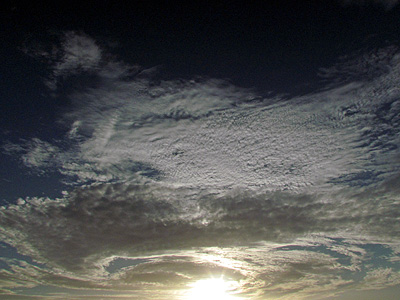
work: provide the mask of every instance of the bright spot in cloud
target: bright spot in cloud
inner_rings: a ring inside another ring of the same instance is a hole
[[[203,299],[212,300],[238,300],[242,298],[234,297],[228,293],[234,289],[234,282],[226,281],[222,278],[211,278],[207,279],[200,280],[191,285],[192,289],[188,293],[186,300],[205,300]]]

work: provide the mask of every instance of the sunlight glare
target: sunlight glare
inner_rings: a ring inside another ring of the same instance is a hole
[[[222,278],[211,278],[209,279],[200,280],[191,285],[192,289],[190,290],[188,295],[186,299],[189,300],[205,300],[203,299],[212,300],[239,300],[239,298],[229,295],[229,291],[233,289],[232,283],[226,281]]]

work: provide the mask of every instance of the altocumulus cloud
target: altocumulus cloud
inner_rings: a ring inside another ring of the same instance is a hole
[[[18,204],[1,207],[0,221],[2,239],[41,264],[26,262],[26,267],[7,260],[8,270],[2,271],[2,286],[11,289],[26,282],[75,288],[135,291],[144,298],[171,297],[156,294],[156,290],[184,289],[191,281],[220,273],[238,282],[237,291],[249,296],[282,299],[294,296],[306,298],[317,293],[333,294],[339,287],[379,288],[399,284],[398,268],[399,214],[399,112],[399,55],[395,47],[377,50],[379,55],[370,55],[321,70],[321,77],[328,82],[325,89],[304,96],[266,98],[254,91],[237,87],[225,81],[213,79],[179,80],[154,79],[148,71],[117,61],[88,36],[81,33],[69,32],[62,36],[59,46],[50,52],[33,51],[34,55],[49,59],[51,87],[55,93],[62,93],[72,101],[71,109],[63,114],[59,121],[67,128],[63,148],[55,141],[32,140],[3,144],[3,152],[12,155],[17,154],[26,166],[44,172],[49,169],[68,176],[72,189],[59,199],[37,198],[19,199]],[[59,80],[65,81],[90,76],[97,83],[68,90],[57,89]],[[382,252],[381,266],[370,257],[377,249]],[[111,272],[118,259],[132,263]],[[365,68],[365,59],[372,68]],[[152,296],[145,294],[153,289]]]

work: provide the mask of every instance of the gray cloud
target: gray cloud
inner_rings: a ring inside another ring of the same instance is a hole
[[[193,190],[173,189],[163,186],[144,186],[120,184],[105,184],[78,189],[62,200],[36,199],[1,209],[1,234],[4,240],[37,260],[46,263],[47,268],[70,272],[76,283],[60,278],[64,285],[73,287],[80,283],[84,286],[92,285],[91,281],[81,281],[80,277],[92,276],[94,281],[102,279],[104,288],[114,288],[117,283],[129,282],[128,288],[138,285],[150,285],[155,282],[161,285],[183,286],[195,278],[201,277],[201,268],[214,270],[240,281],[241,277],[261,283],[268,281],[271,287],[264,287],[270,292],[281,290],[280,286],[285,283],[292,286],[281,293],[302,292],[309,294],[316,283],[325,280],[332,290],[332,284],[347,284],[347,280],[341,279],[341,272],[356,272],[365,258],[361,246],[370,241],[398,241],[399,235],[397,197],[380,191],[367,191],[351,195],[343,193],[323,196],[295,195],[288,193],[267,193],[259,195],[248,193],[222,196],[193,194]],[[300,252],[261,247],[263,241],[270,243],[297,243],[296,239],[305,237],[311,233],[364,238],[359,246],[343,246],[317,241],[317,245],[326,245],[331,252],[324,254],[312,252],[312,244],[305,245]],[[105,262],[110,255],[147,258],[144,263],[124,269],[117,275],[114,283],[106,280]],[[217,260],[205,259],[214,251],[205,249],[221,249]],[[167,256],[156,257],[161,253],[175,253],[176,260],[168,262]],[[330,255],[332,251],[340,257],[344,255],[348,258],[345,263]],[[46,278],[55,285],[57,274],[50,274]],[[264,268],[278,268],[275,272],[265,272]],[[200,257],[201,261],[190,262],[190,257]],[[330,268],[329,278],[320,276]],[[256,250],[252,256],[252,250],[243,252],[242,247]],[[310,272],[316,277],[312,280],[306,274]],[[283,261],[286,261],[286,267],[279,269]],[[315,256],[310,262],[296,262],[310,259]],[[221,258],[237,264],[224,262]],[[182,260],[179,256],[188,257]]]

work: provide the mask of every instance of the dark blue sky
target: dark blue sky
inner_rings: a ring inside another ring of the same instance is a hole
[[[7,1],[2,10],[1,25],[2,44],[0,48],[2,61],[1,65],[2,85],[0,93],[2,108],[1,125],[7,129],[20,130],[20,134],[29,134],[42,124],[46,124],[54,118],[52,107],[65,103],[61,98],[50,98],[41,81],[46,75],[46,66],[28,57],[18,49],[37,41],[49,42],[49,33],[68,30],[79,30],[99,39],[105,48],[112,48],[112,53],[130,64],[138,64],[145,68],[164,66],[164,76],[189,78],[197,75],[228,79],[240,86],[256,88],[264,92],[271,91],[278,93],[302,93],[315,89],[320,84],[317,75],[319,68],[331,66],[339,57],[361,49],[382,47],[397,42],[400,31],[398,6],[388,10],[379,3],[360,5],[345,5],[340,1],[269,1],[261,6],[221,2],[211,3],[204,2],[176,5],[162,4],[144,1],[133,1],[129,4],[103,0],[97,1],[64,3],[41,1],[26,4],[22,1]]]
[[[189,3],[177,5],[160,4],[144,1],[133,1],[129,5],[111,1],[101,1],[63,5],[56,3],[32,3],[28,5],[13,0],[3,18],[3,33],[10,47],[3,49],[14,60],[18,59],[13,50],[23,42],[30,39],[48,38],[47,31],[52,30],[81,30],[92,36],[99,36],[104,43],[118,41],[118,53],[127,61],[149,67],[156,65],[166,65],[168,70],[177,76],[197,74],[230,78],[239,84],[263,88],[284,90],[288,88],[281,81],[289,82],[294,84],[312,79],[312,74],[322,66],[332,64],[339,56],[366,46],[381,46],[387,40],[397,40],[399,33],[398,6],[386,11],[381,4],[357,5],[344,5],[339,1],[270,1],[261,6],[221,2],[211,3]]]

